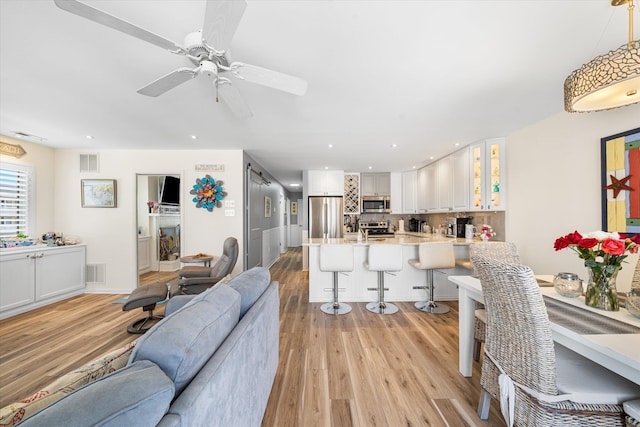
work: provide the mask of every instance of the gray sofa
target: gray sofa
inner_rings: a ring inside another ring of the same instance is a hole
[[[167,304],[165,318],[140,338],[131,355],[126,366],[75,391],[23,421],[20,426],[177,426],[260,426],[274,379],[278,363],[279,319],[278,282],[270,282],[269,270],[262,268],[254,268],[238,275],[226,283],[221,283],[198,295],[172,297]]]

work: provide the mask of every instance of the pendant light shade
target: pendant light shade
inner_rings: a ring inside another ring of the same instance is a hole
[[[633,41],[633,0],[629,2],[629,42],[621,47],[606,54],[598,56],[571,73],[565,81],[564,88],[565,110],[569,112],[584,112],[606,110],[640,102],[640,40]],[[617,0],[612,0],[613,5],[623,4],[628,2]]]

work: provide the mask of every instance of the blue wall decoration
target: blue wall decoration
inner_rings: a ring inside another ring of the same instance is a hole
[[[196,179],[196,183],[190,191],[190,194],[194,195],[193,202],[196,203],[196,208],[202,208],[206,209],[210,212],[212,212],[214,207],[221,208],[222,206],[221,200],[228,194],[223,189],[223,181],[219,180],[217,181],[208,174],[205,177]]]

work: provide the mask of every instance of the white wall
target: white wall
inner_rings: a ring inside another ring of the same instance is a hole
[[[517,245],[524,263],[531,266],[536,273],[553,274],[564,271],[578,273],[585,281],[588,276],[586,268],[575,253],[567,249],[557,252],[553,248],[554,239],[575,230],[586,232],[602,229],[601,220],[601,205],[600,138],[640,127],[640,104],[614,110],[592,113],[577,114],[561,113],[507,136],[507,159],[508,201],[506,222],[507,239]],[[637,255],[629,257],[618,278],[618,289],[628,291]]]
[[[79,173],[78,162],[79,154],[89,150],[54,150],[54,164],[58,165],[53,173],[55,185],[55,229],[80,237],[87,246],[87,263],[106,263],[106,286],[87,291],[125,292],[134,289],[137,284],[137,268],[136,173],[155,174],[180,174],[182,178],[182,233],[182,254],[203,252],[217,254],[221,252],[224,240],[228,235],[238,238],[242,254],[243,218],[243,164],[242,150],[94,150],[100,157],[100,173]],[[226,217],[224,208],[209,212],[205,209],[196,208],[189,193],[197,178],[203,177],[205,173],[195,171],[195,164],[224,164],[225,172],[209,173],[216,179],[224,181],[224,189],[228,194],[225,200],[235,200],[235,217]],[[117,209],[81,208],[80,180],[93,178],[117,179]],[[243,271],[243,260],[239,257],[234,272]],[[147,209],[145,204],[139,209]]]

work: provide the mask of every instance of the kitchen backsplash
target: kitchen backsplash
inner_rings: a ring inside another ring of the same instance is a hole
[[[490,212],[468,212],[421,214],[405,214],[401,215],[391,214],[363,214],[358,217],[368,221],[376,221],[389,220],[391,226],[397,229],[399,219],[404,220],[405,226],[407,232],[411,218],[427,221],[430,227],[442,225],[446,228],[451,218],[455,216],[460,217],[465,217],[469,216],[473,217],[472,224],[479,227],[485,224],[491,226],[496,235],[492,240],[505,241],[505,211],[492,211]]]

